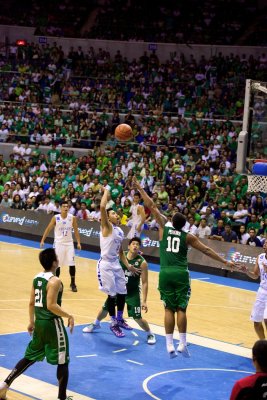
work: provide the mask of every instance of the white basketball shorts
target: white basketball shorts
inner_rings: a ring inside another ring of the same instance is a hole
[[[256,297],[256,300],[253,307],[250,319],[255,322],[261,322],[266,319],[267,319],[267,291],[263,289],[260,287],[258,290]]]
[[[125,275],[121,266],[118,259],[112,262],[100,259],[97,264],[97,276],[99,284],[99,289],[105,293],[111,296],[115,296],[117,294],[127,294],[126,283]]]
[[[143,230],[143,226],[142,225],[140,233],[137,229],[138,224],[133,224],[131,227],[131,228],[127,235],[127,239],[131,239],[135,237],[139,237],[140,238],[142,230]]]
[[[75,266],[75,257],[74,259],[75,254],[74,245],[72,244],[69,245],[55,244],[55,249],[59,262],[59,267],[68,266]]]

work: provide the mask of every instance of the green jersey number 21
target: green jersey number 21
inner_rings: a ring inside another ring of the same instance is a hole
[[[35,289],[35,307],[43,307],[43,294],[41,289]]]
[[[180,244],[180,238],[178,237],[168,236],[167,239],[167,245],[168,243],[166,250],[168,252],[177,253],[179,252]]]

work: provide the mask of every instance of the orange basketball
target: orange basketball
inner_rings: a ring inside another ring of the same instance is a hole
[[[118,125],[115,130],[115,136],[117,140],[122,141],[130,141],[128,140],[132,139],[133,135],[132,129],[130,125],[124,123],[119,125]]]

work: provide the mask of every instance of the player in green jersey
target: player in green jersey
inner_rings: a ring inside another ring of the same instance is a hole
[[[147,344],[155,344],[156,340],[155,336],[151,331],[148,322],[142,317],[141,312],[142,310],[146,312],[148,311],[147,303],[148,285],[148,266],[146,261],[139,253],[141,242],[140,237],[133,237],[128,244],[128,249],[125,253],[128,263],[141,270],[142,296],[142,300],[141,302],[140,289],[140,275],[133,275],[125,266],[120,260],[120,262],[125,274],[127,291],[126,300],[128,316],[133,318],[144,331],[147,332]],[[108,312],[107,300],[103,307],[99,312],[95,321],[84,328],[82,332],[90,333],[101,327],[100,322],[102,320],[107,316]]]
[[[67,333],[63,323],[62,317],[67,318],[71,334],[74,327],[74,317],[62,309],[61,305],[61,301],[63,290],[63,285],[59,278],[55,276],[56,270],[58,267],[58,261],[54,248],[49,248],[42,251],[39,255],[39,259],[44,271],[35,276],[30,294],[29,313],[30,318],[28,328],[29,334],[33,336],[25,351],[25,356],[16,365],[4,382],[0,382],[0,399],[6,399],[6,393],[9,387],[16,378],[37,361],[41,361],[46,357],[48,363],[57,365],[57,377],[59,384],[58,399],[63,400],[67,399],[66,391],[68,380],[69,346]]]
[[[183,231],[186,220],[184,216],[178,212],[173,215],[172,222],[168,222],[166,217],[161,214],[152,199],[149,197],[134,176],[133,181],[143,199],[145,204],[150,210],[159,225],[160,255],[159,291],[165,307],[165,317],[164,321],[166,336],[166,344],[167,350],[171,358],[177,357],[177,353],[174,346],[173,335],[175,324],[175,313],[177,313],[177,324],[180,340],[177,351],[186,357],[190,356],[187,346],[186,336],[187,328],[187,320],[186,311],[190,296],[191,291],[187,257],[188,246],[191,246],[213,259],[222,263],[231,269],[236,265],[232,261],[228,261],[220,256],[213,250],[199,241],[198,238],[191,234]]]

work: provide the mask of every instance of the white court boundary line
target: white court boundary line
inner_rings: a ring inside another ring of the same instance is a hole
[[[166,374],[176,372],[198,371],[209,371],[228,372],[233,372],[251,374],[254,372],[239,370],[224,369],[208,368],[188,368],[186,369],[179,369],[163,371],[155,374],[151,375],[144,380],[142,385],[145,392],[152,398],[156,400],[160,400],[162,399],[156,396],[148,389],[148,385],[149,381],[150,381],[156,377]]]
[[[240,356],[251,359],[252,353],[251,349],[233,344],[228,343],[209,338],[188,333],[187,336],[187,341],[192,344],[224,352],[235,355]],[[150,326],[153,333],[158,335],[165,336],[165,332],[163,327],[149,323]],[[129,324],[136,329],[142,331],[137,323],[133,319],[128,320]],[[176,330],[174,333],[174,339],[179,341],[179,334]]]
[[[37,379],[29,377],[25,375],[21,375],[18,379],[16,379],[12,385],[11,389],[13,388],[21,393],[21,389],[23,386],[24,394],[35,397],[41,400],[54,400],[58,389],[57,386],[49,384]],[[251,359],[251,349],[227,343],[222,342],[212,339],[194,335],[195,334],[188,334],[187,337],[189,343],[231,354]],[[143,389],[149,396],[156,400],[161,400],[161,399],[153,395],[145,385],[154,377],[166,373],[180,371],[184,371],[185,369],[178,370],[164,371],[150,376],[143,381]],[[165,335],[163,327],[151,323],[150,325],[154,334],[163,336]],[[68,390],[68,395],[76,396],[73,399],[82,400],[94,400],[93,398],[84,396]],[[229,370],[205,368],[193,368],[187,370],[210,370],[239,372],[252,373],[247,371]],[[0,374],[3,379],[10,373],[10,370],[0,367]],[[138,324],[133,320],[131,318],[130,323],[135,329],[142,331]],[[179,340],[179,333],[174,331],[174,339]],[[40,392],[45,393],[45,397],[40,397]],[[119,352],[125,351],[128,349],[120,349]],[[84,324],[76,325],[76,327],[85,325]],[[131,362],[136,364],[138,363],[131,360]],[[117,353],[118,351],[113,351],[113,353]]]
[[[53,400],[57,398],[58,391],[58,387],[54,385],[45,382],[25,375],[21,375],[13,382],[10,391],[12,394],[12,389],[16,390],[21,394],[23,394],[34,397],[41,400]],[[85,396],[67,389],[67,396],[73,396],[75,400],[94,400],[93,398]],[[8,376],[11,370],[1,367],[0,368],[0,374],[3,379]],[[40,393],[45,393],[41,396]],[[41,365],[38,367],[41,368]],[[56,369],[55,372],[56,375]]]

